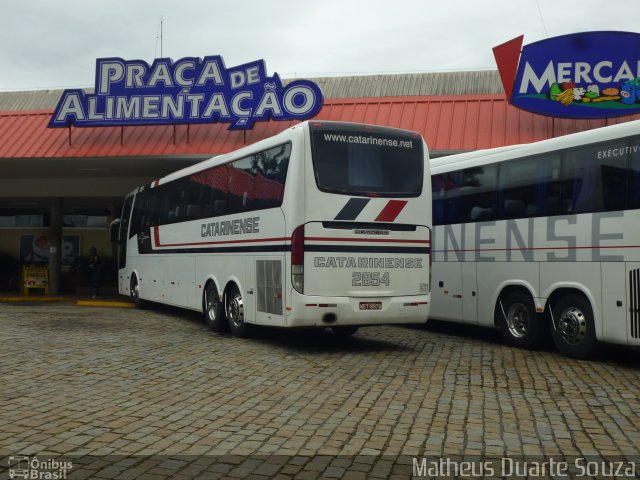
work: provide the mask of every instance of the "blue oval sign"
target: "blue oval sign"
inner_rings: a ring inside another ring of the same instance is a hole
[[[518,49],[506,49],[501,56],[497,50],[504,46],[496,47],[494,51],[503,82],[507,78],[515,79],[512,85],[504,85],[511,105],[531,112],[551,116],[569,118],[606,118],[640,113],[640,33],[604,31],[572,34],[552,38],[526,45],[522,50],[519,61],[507,58],[503,55],[513,55]],[[507,64],[518,65],[515,74],[504,71]]]

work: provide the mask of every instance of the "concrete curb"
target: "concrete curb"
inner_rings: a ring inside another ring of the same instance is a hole
[[[76,300],[72,302],[79,306],[105,307],[130,308],[135,308],[134,304],[130,302],[101,300]]]
[[[0,302],[67,302],[71,299],[65,297],[57,296],[37,296],[9,295],[0,296]]]
[[[12,295],[0,295],[0,303],[39,302],[64,302],[80,306],[122,308],[133,308],[136,306],[131,302],[115,300],[91,299],[82,299],[60,296],[34,296]]]

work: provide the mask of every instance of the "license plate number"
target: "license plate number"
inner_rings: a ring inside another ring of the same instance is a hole
[[[360,310],[381,310],[382,308],[382,302],[360,302],[359,307]]]

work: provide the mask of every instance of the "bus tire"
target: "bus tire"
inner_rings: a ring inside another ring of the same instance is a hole
[[[348,325],[343,325],[341,326],[337,326],[331,327],[332,333],[337,337],[343,338],[351,336],[357,332],[359,328],[358,326]]]
[[[219,297],[217,289],[214,282],[211,281],[206,284],[203,296],[203,314],[207,325],[212,331],[219,332],[226,330],[227,324],[225,320],[223,307]]]
[[[225,310],[229,328],[232,334],[233,335],[240,338],[245,338],[249,336],[251,331],[251,325],[245,322],[243,301],[241,293],[236,285],[232,285],[225,296]]]
[[[143,309],[147,307],[147,302],[141,299],[140,296],[139,282],[136,275],[134,273],[131,278],[130,289],[130,295],[133,301],[134,305],[138,309]]]
[[[518,348],[531,349],[537,346],[540,342],[543,332],[541,322],[536,313],[535,305],[531,296],[523,291],[519,290],[510,293],[500,300],[497,307],[498,323],[504,339],[507,344]]]
[[[552,308],[553,316],[553,323],[551,331],[554,343],[559,352],[566,356],[581,359],[587,358],[593,354],[597,342],[595,332],[595,326],[592,308],[589,301],[581,295],[569,294],[560,298]]]

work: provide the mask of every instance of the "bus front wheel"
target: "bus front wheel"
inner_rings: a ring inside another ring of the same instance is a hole
[[[507,344],[518,348],[531,349],[538,345],[543,334],[543,330],[540,320],[537,315],[532,297],[523,291],[515,291],[505,296],[499,303],[498,308],[498,321],[503,337]]]
[[[224,317],[222,305],[215,285],[213,281],[210,281],[205,288],[203,302],[203,312],[207,326],[213,331],[220,332],[225,330],[226,324]]]
[[[146,302],[140,298],[140,291],[139,282],[136,275],[134,274],[131,279],[130,290],[130,294],[134,304],[136,308],[141,309],[145,308]]]
[[[596,345],[595,325],[592,308],[588,300],[580,295],[570,294],[559,299],[552,309],[553,314],[552,337],[557,349],[564,355],[575,358],[588,358],[593,352]]]
[[[244,311],[244,306],[242,296],[237,286],[233,285],[228,291],[225,297],[225,303],[226,317],[228,321],[229,329],[234,336],[242,338],[250,336],[251,326],[245,322]]]

